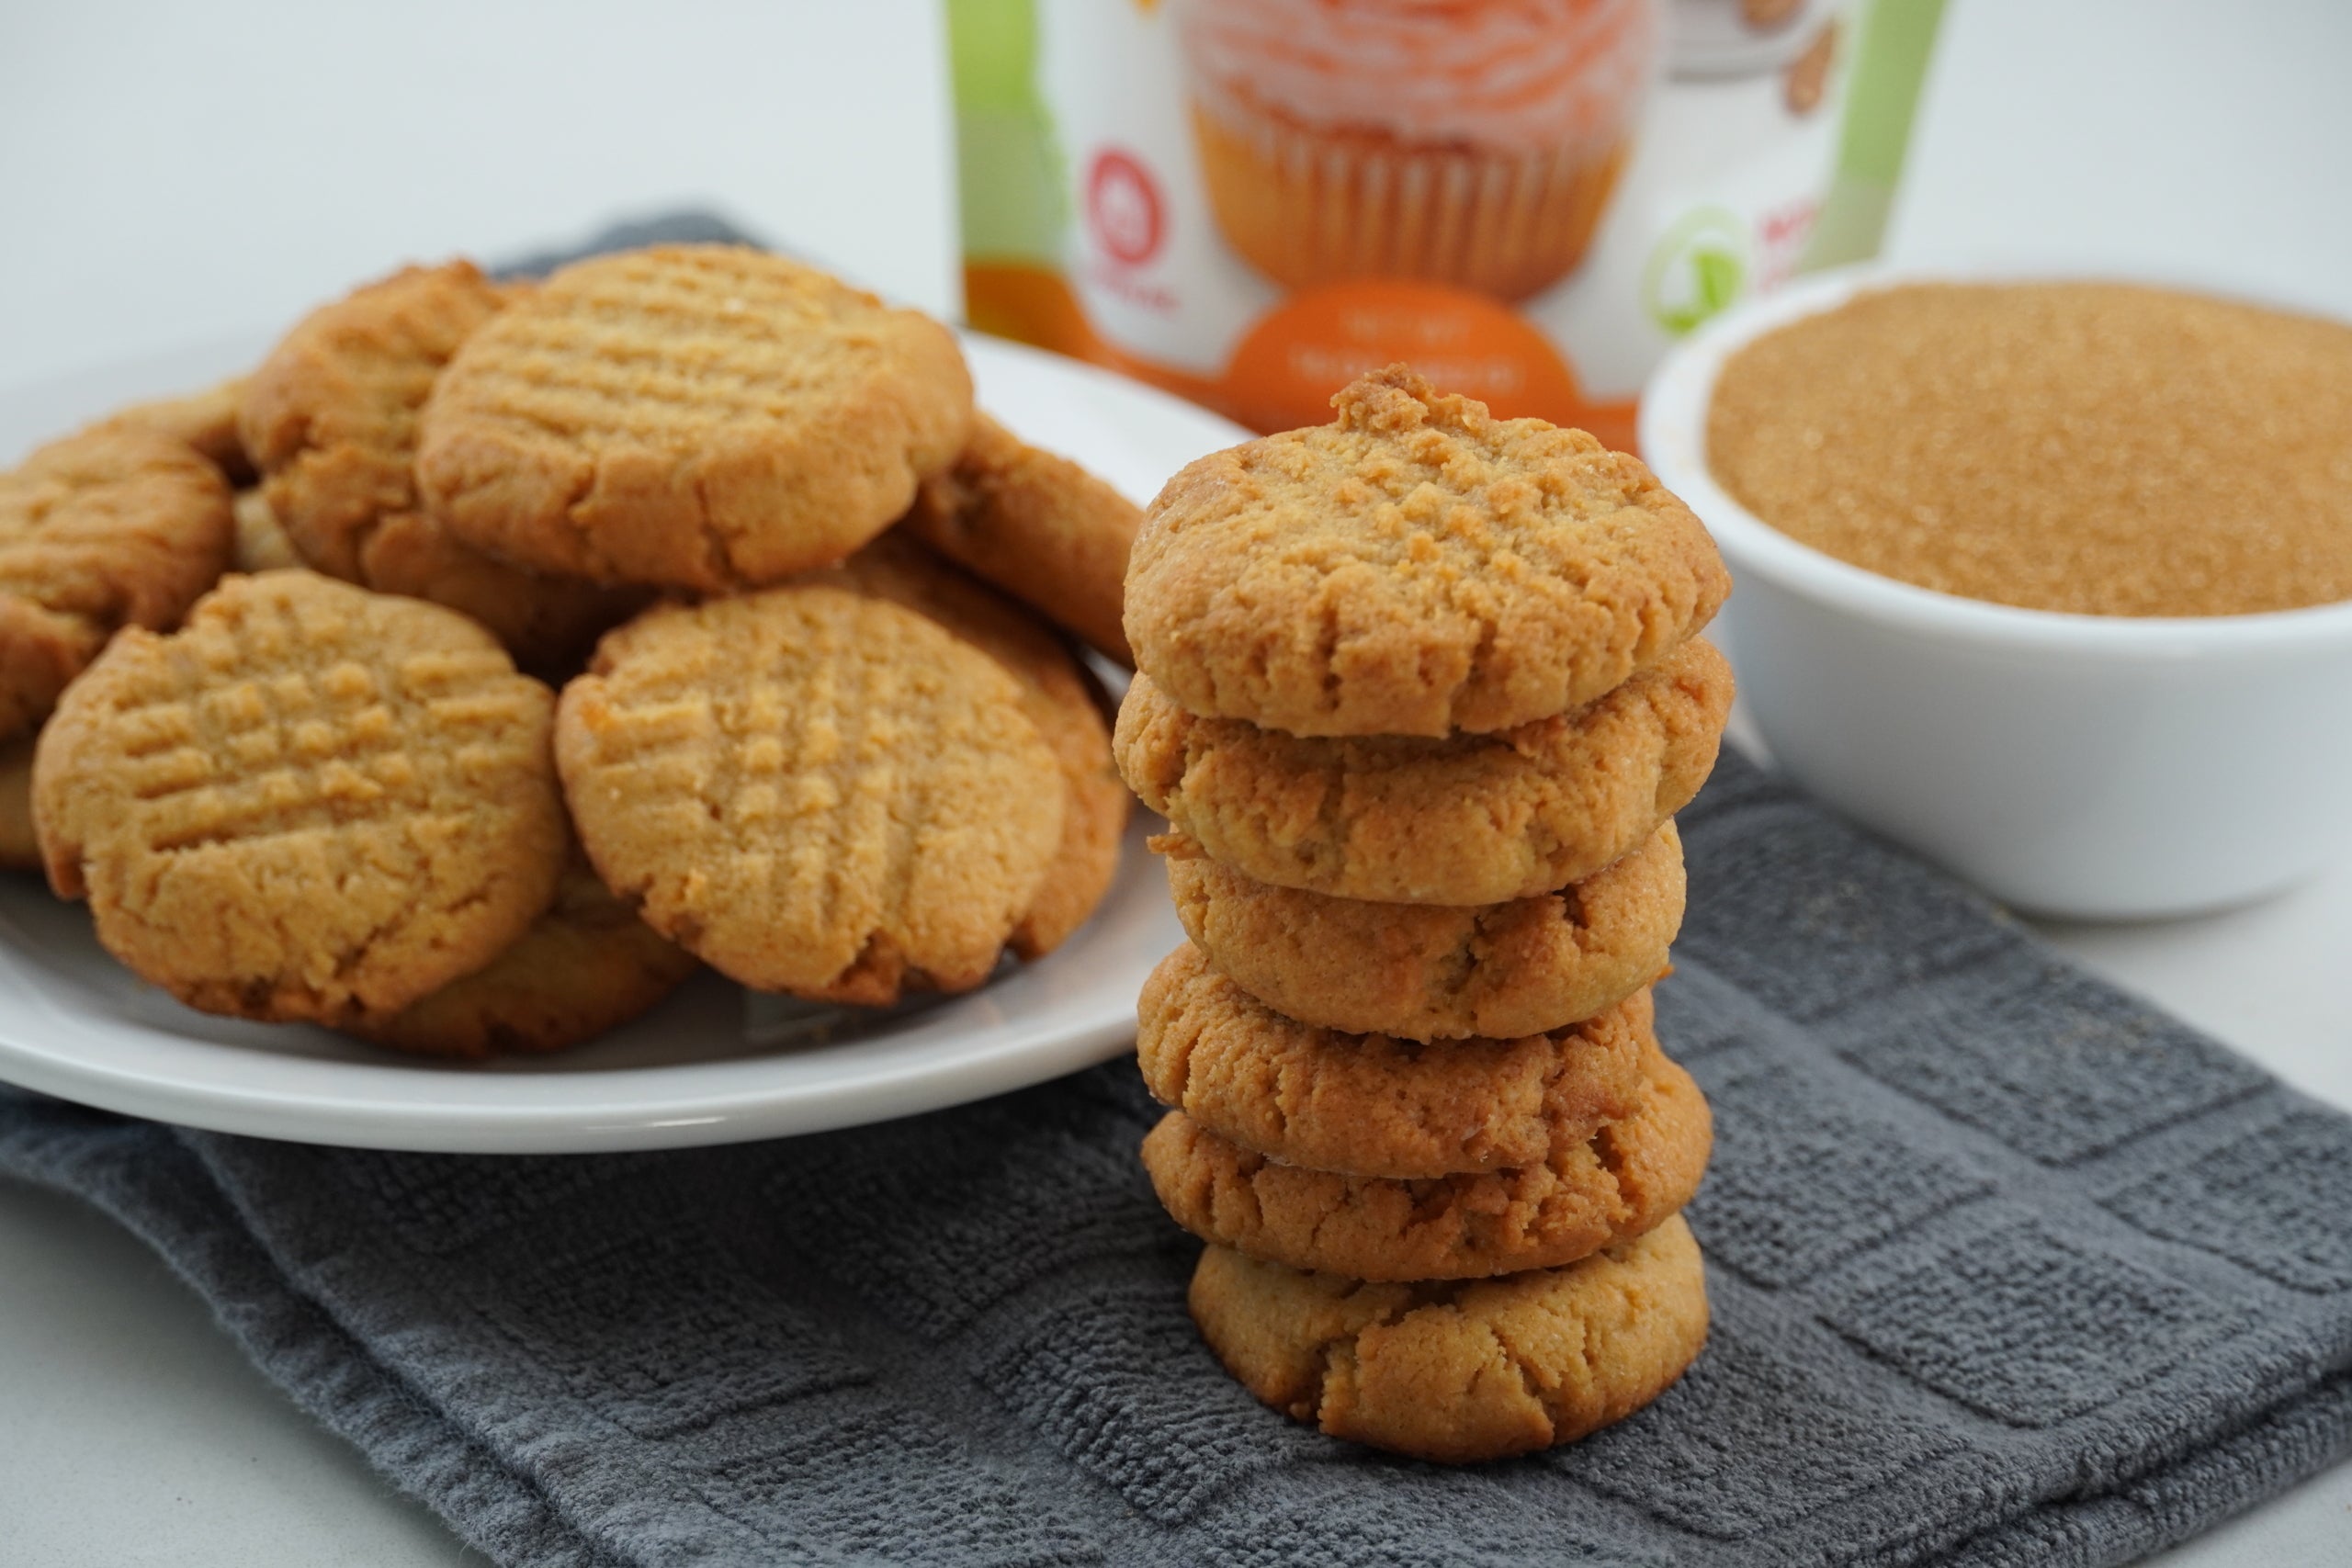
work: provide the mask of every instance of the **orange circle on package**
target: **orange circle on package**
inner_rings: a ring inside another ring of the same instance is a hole
[[[1400,361],[1409,363],[1438,387],[1484,400],[1498,417],[1533,416],[1571,424],[1584,410],[1570,367],[1540,332],[1509,308],[1485,296],[1436,284],[1394,279],[1358,279],[1325,285],[1295,294],[1251,326],[1216,388],[1216,399],[1254,429],[1277,430],[1329,422],[1330,396],[1362,373]]]

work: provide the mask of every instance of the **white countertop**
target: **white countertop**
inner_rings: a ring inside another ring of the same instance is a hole
[[[607,219],[699,201],[897,296],[944,310],[954,290],[949,130],[933,0],[566,6],[427,0],[377,11],[234,1],[176,8],[95,3],[10,9],[0,32],[0,386],[273,324],[408,256],[509,254],[583,234]],[[2351,97],[2352,7],[2337,0],[2271,0],[2222,10],[2190,0],[1953,0],[1888,254],[1910,261],[1996,254],[2118,258],[2352,309]],[[477,1562],[425,1510],[389,1492],[350,1449],[313,1427],[249,1368],[190,1292],[135,1240],[74,1201],[0,1183],[0,1558],[12,1565],[363,1563],[379,1568]],[[2352,1108],[2352,865],[2265,906],[2169,925],[2052,929],[2062,948],[2222,1036],[2306,1091]],[[2293,1568],[2352,1561],[2352,1466],[2342,1466],[2158,1561],[2170,1568]]]

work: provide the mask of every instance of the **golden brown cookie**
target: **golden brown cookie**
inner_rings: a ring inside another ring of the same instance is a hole
[[[1703,1261],[1687,1225],[1678,1214],[1645,1234],[1566,1266],[1465,1283],[1375,1283],[1304,1272],[1213,1246],[1199,1259],[1188,1296],[1193,1321],[1228,1371],[1262,1402],[1328,1434],[1439,1463],[1476,1462],[1571,1442],[1644,1408],[1675,1382],[1703,1348],[1709,1323]]]
[[[31,813],[31,773],[35,744],[32,737],[0,745],[0,869],[38,870],[42,863]]]
[[[361,1012],[392,1012],[486,964],[520,937],[550,902],[565,852],[565,827],[548,744],[553,701],[546,687],[517,673],[492,637],[462,615],[410,599],[379,595],[304,570],[226,578],[173,636],[126,630],[70,689],[41,735],[35,765],[34,810],[51,883],[61,897],[89,898],[100,941],[135,972],[201,1010],[261,1019],[342,1022]]]
[[[1730,665],[1704,639],[1695,639],[1585,708],[1494,735],[1306,739],[1187,713],[1139,672],[1122,704],[1114,740],[1120,771],[1141,799],[1216,860],[1257,881],[1347,898],[1461,906],[1493,904],[1544,894],[1591,875],[1638,847],[1697,793],[1713,764],[1733,695]]]
[[[1645,989],[1586,1021],[1547,1034],[1424,1043],[1312,1027],[1274,1011],[1211,968],[1199,950],[1187,943],[1161,962],[1140,993],[1136,1045],[1141,1075],[1153,1096],[1236,1146],[1294,1166],[1357,1176],[1415,1179],[1542,1163],[1554,1148],[1585,1142],[1604,1123],[1632,1115],[1645,1102],[1645,1056],[1657,1049],[1649,992]]]
[[[1132,797],[1112,764],[1102,693],[1061,638],[1023,609],[908,537],[893,532],[884,535],[840,566],[801,580],[841,586],[889,600],[925,615],[997,660],[1021,684],[1024,712],[1060,763],[1067,788],[1061,845],[1028,910],[1007,941],[1023,960],[1040,957],[1058,947],[1097,908],[1114,878]]]
[[[27,734],[38,727],[65,686],[123,626],[168,628],[219,576],[228,563],[233,534],[230,491],[218,469],[181,441],[143,429],[94,428],[40,447],[14,471],[0,473],[0,740]]]
[[[418,416],[440,370],[463,344],[517,296],[461,259],[431,268],[410,266],[313,312],[291,331],[251,378],[241,415],[243,439],[264,474],[266,502],[304,563],[350,582],[446,604],[488,626],[525,667],[568,674],[600,634],[641,605],[644,597],[563,577],[541,575],[493,558],[455,536],[424,510],[413,478]]]
[[[968,443],[951,467],[923,482],[902,525],[949,558],[1029,604],[1111,659],[1131,666],[1133,660],[1121,622],[1125,570],[1143,512],[1103,480],[1067,459],[1027,445],[988,415],[979,414]]]
[[[1023,711],[1022,687],[989,656],[904,606],[828,586],[793,586],[694,605],[662,604],[605,637],[587,673],[564,689],[557,724],[557,756],[581,840],[605,882],[659,930],[742,984],[818,998],[884,1006],[909,988],[968,989],[988,978],[1059,850],[1067,794],[1057,759]]]
[[[1669,822],[1630,854],[1560,891],[1487,906],[1404,905],[1344,899],[1257,882],[1209,858],[1195,841],[1178,832],[1156,837],[1179,917],[1211,964],[1276,1010],[1310,1025],[1419,1040],[1537,1034],[1593,1016],[1645,986],[1663,972],[1684,910],[1685,882],[1679,835]]]
[[[106,426],[129,426],[158,433],[187,444],[217,467],[231,485],[250,485],[256,472],[243,445],[238,425],[247,378],[238,376],[195,394],[141,402],[119,411],[100,423]]]
[[[1198,460],[1172,478],[1149,509],[1128,569],[1125,626],[1139,667],[1182,708],[1307,736],[1445,734],[1508,730],[1589,703],[1660,660],[1707,625],[1728,592],[1728,576],[1704,527],[1636,458],[1609,451],[1589,434],[1531,419],[1497,422],[1475,400],[1442,394],[1401,365],[1361,378],[1334,397],[1334,423],[1261,438]]]
[[[613,896],[582,858],[575,856],[559,882],[554,902],[523,936],[484,967],[390,1015],[356,1017],[340,1026],[348,1033],[393,1049],[435,1055],[478,1058],[502,1052],[544,1054],[577,1045],[634,1019],[668,996],[698,966],[694,957],[653,931],[628,905]]]
[[[1412,1180],[1354,1177],[1278,1163],[1220,1137],[1179,1111],[1171,1111],[1143,1142],[1143,1160],[1159,1199],[1178,1223],[1203,1239],[1300,1269],[1377,1281],[1477,1278],[1566,1264],[1657,1224],[1684,1206],[1699,1184],[1712,1144],[1707,1103],[1686,1072],[1652,1048],[1645,1055],[1646,1094],[1634,1115],[1602,1125],[1589,1140],[1555,1145],[1544,1162],[1490,1172]]]
[[[432,511],[469,543],[525,567],[600,580],[721,591],[767,583],[842,559],[910,508],[919,481],[953,461],[972,423],[970,380],[952,333],[917,311],[892,309],[809,266],[745,247],[668,246],[595,258],[566,267],[474,337],[452,360],[423,412],[416,474]]]
[[[305,565],[292,546],[263,491],[258,487],[237,491],[233,502],[235,535],[232,558],[232,570],[249,574],[268,570],[293,569]]]

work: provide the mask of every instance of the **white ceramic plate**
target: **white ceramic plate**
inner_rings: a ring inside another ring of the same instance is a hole
[[[317,1143],[423,1151],[539,1153],[663,1147],[746,1140],[859,1124],[986,1097],[1113,1057],[1132,1041],[1135,996],[1150,969],[1182,937],[1139,822],[1130,832],[1117,882],[1101,910],[1059,952],[964,997],[921,1002],[884,1014],[817,1008],[750,993],[706,973],[647,1017],[589,1045],[553,1057],[455,1066],[398,1056],[311,1027],[249,1024],[196,1013],[133,978],[96,945],[85,908],[55,902],[36,878],[0,874],[0,1079],[101,1108],[226,1132]],[[982,404],[1027,438],[1080,459],[1141,502],[1181,465],[1247,434],[1193,406],[1093,368],[991,339],[967,342]],[[120,402],[193,389],[258,360],[269,342],[251,338],[0,394],[0,462]]]

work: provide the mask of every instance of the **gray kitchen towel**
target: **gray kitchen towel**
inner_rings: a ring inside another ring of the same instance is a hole
[[[509,1564],[2114,1564],[2182,1538],[2322,1467],[2352,1449],[2352,1126],[2196,1032],[2071,968],[1987,904],[1729,756],[1684,821],[1692,911],[1659,1001],[1659,1032],[1713,1100],[1717,1154],[1690,1219],[1709,1257],[1715,1330],[1694,1369],[1651,1408],[1572,1448],[1485,1467],[1442,1470],[1329,1440],[1260,1406],[1220,1371],[1186,1319],[1183,1289],[1196,1248],[1156,1207],[1135,1152],[1155,1113],[1127,1060],[988,1102],[856,1131],[707,1151],[502,1159],[338,1151],[189,1132],[17,1096],[0,1102],[0,1170],[85,1195],[169,1257],[269,1376],[485,1552]]]

